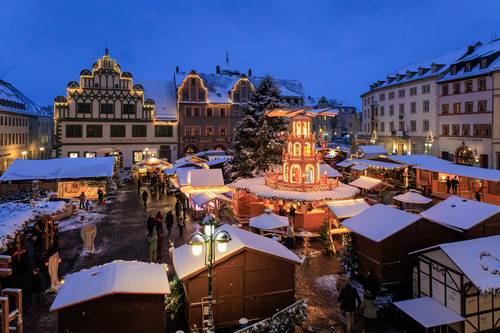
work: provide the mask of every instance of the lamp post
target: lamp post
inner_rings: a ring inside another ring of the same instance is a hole
[[[191,235],[188,241],[188,245],[191,246],[192,254],[198,256],[202,254],[205,248],[205,265],[207,266],[208,278],[208,299],[209,303],[208,308],[208,322],[206,332],[213,333],[214,331],[214,323],[212,301],[213,292],[212,279],[213,267],[215,264],[215,245],[217,245],[217,252],[224,253],[227,249],[227,245],[231,239],[229,233],[224,230],[219,229],[218,231],[215,230],[218,225],[218,221],[212,213],[206,215],[202,221],[203,232],[196,232]]]
[[[44,157],[44,153],[45,149],[44,147],[40,147],[39,149],[40,153],[40,159],[43,159]]]

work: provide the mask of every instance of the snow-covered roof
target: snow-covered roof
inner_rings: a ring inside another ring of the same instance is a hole
[[[463,230],[467,230],[495,215],[500,213],[500,206],[466,199],[456,196],[450,196],[445,200],[438,203],[427,210],[420,213],[420,215],[428,220],[453,228]]]
[[[359,199],[342,200],[338,201],[328,202],[327,205],[330,210],[337,218],[342,219],[349,218],[354,216],[362,212],[371,206],[363,199],[361,198]]]
[[[230,157],[229,156],[223,157],[221,155],[221,157],[213,159],[211,159],[205,163],[205,164],[211,168],[215,166],[217,166],[225,163],[229,161],[230,159]]]
[[[354,164],[351,160],[344,160],[342,161],[337,163],[334,165],[341,167],[349,167]]]
[[[32,204],[11,202],[0,204],[0,249],[4,249],[12,238],[18,231],[22,230],[25,225],[31,221],[35,220],[38,216],[55,214],[56,213],[62,211],[66,208],[66,203],[63,201],[57,201],[51,202],[39,201]]]
[[[386,149],[382,146],[378,145],[360,145],[359,148],[364,155],[367,156],[382,155],[386,155],[387,153]]]
[[[193,187],[205,187],[224,186],[224,181],[222,171],[221,169],[196,169],[189,171],[188,180],[189,185]]]
[[[384,204],[377,204],[366,209],[360,213],[344,221],[342,224],[355,233],[365,237],[375,242],[379,242],[395,234],[405,228],[411,225],[420,219],[419,215],[409,213]]]
[[[395,302],[394,305],[424,327],[429,328],[461,322],[465,320],[462,316],[430,297],[421,297],[413,299]]]
[[[413,155],[392,155],[385,157],[396,162],[405,164],[410,165],[415,165],[438,164],[447,165],[452,163],[450,162],[431,155],[419,154]]]
[[[301,259],[294,253],[278,242],[272,239],[250,232],[235,227],[227,224],[224,224],[218,228],[224,230],[230,234],[231,240],[227,245],[227,250],[223,253],[216,251],[215,257],[216,263],[224,259],[245,248],[261,252],[273,256],[278,257],[290,262],[297,264],[302,264]],[[201,271],[206,268],[204,255],[194,256],[192,253],[189,245],[185,244],[174,249],[173,256],[173,262],[177,276],[182,280],[194,273]]]
[[[452,261],[467,277],[482,293],[486,293],[500,290],[500,284],[499,265],[498,258],[500,258],[500,235],[487,237],[477,238],[463,241],[439,244],[439,245],[413,252],[412,254],[428,252],[437,249],[441,249]]]
[[[369,166],[360,164],[356,164],[351,167],[351,170],[362,171],[363,171],[369,168]]]
[[[197,206],[201,207],[210,202],[214,200],[218,200],[228,202],[232,202],[231,199],[221,194],[208,191],[209,192],[204,192],[196,194],[191,197],[191,199]]]
[[[500,181],[500,170],[482,168],[462,165],[451,163],[436,162],[434,163],[427,163],[420,165],[415,166],[416,169],[428,170],[429,171],[438,172],[446,174],[485,180],[492,181]]]
[[[240,75],[233,75],[223,72],[220,74],[215,74],[197,73],[202,79],[204,84],[208,91],[208,101],[211,103],[231,103],[229,93],[238,80],[241,78]],[[273,78],[274,81],[280,89],[280,97],[304,97],[304,89],[302,83],[297,80],[278,79]],[[177,87],[181,86],[183,81],[189,74],[184,73],[175,73],[175,83]],[[252,76],[248,78],[254,87],[257,87],[264,77],[258,77]]]
[[[379,89],[392,86],[437,76],[443,74],[449,67],[453,63],[460,59],[467,51],[467,46],[459,49],[448,52],[433,58],[413,62],[402,67],[390,73],[383,79],[379,80],[375,88],[375,89]],[[433,65],[441,65],[432,69]]]
[[[173,121],[177,120],[177,101],[176,103],[177,96],[176,91],[175,82],[168,80],[147,80],[142,82],[144,89],[144,95],[146,99],[148,98],[152,99],[155,103],[156,113],[156,118],[160,120],[169,120]]]
[[[188,174],[189,176],[190,171],[195,170],[197,169],[193,167],[186,167],[184,168],[180,168],[176,169],[175,173],[177,178],[178,184],[181,186],[185,186],[189,185],[189,179]]]
[[[321,163],[320,166],[320,175],[322,175],[326,174],[328,178],[342,177],[342,174],[338,171],[329,165],[325,163]]]
[[[387,162],[378,161],[374,160],[362,159],[353,159],[350,161],[356,164],[374,168],[393,169],[404,168],[406,165],[399,164]]]
[[[50,117],[51,115],[47,113],[44,109],[38,106],[26,96],[11,84],[0,79],[0,110],[19,114],[31,116],[35,116]],[[9,103],[1,103],[2,100]]]
[[[89,301],[105,296],[119,294],[138,294],[165,295],[170,294],[170,290],[167,272],[167,264],[161,264],[130,261],[115,260],[115,261],[67,275],[64,283],[60,289],[49,311],[55,311],[70,306]]]
[[[359,193],[359,190],[355,187],[340,183],[338,187],[332,190],[320,191],[292,191],[275,189],[265,185],[265,177],[254,177],[256,178],[243,179],[239,179],[228,185],[231,187],[246,190],[262,198],[292,200],[308,202],[322,200],[339,200],[352,198]]]
[[[10,181],[50,180],[76,179],[95,178],[108,178],[113,176],[115,159],[112,157],[98,157],[94,158],[58,158],[45,160],[15,159],[8,169],[0,178],[1,182]]]
[[[349,185],[357,187],[362,189],[369,190],[370,190],[376,187],[381,184],[383,182],[379,179],[364,176],[360,176],[359,178],[349,183]]]
[[[410,190],[402,194],[394,196],[393,199],[402,202],[414,204],[427,204],[433,201],[432,200],[432,199],[426,197],[421,194],[420,193],[413,190]]]
[[[281,216],[274,213],[269,209],[265,209],[267,211],[260,215],[255,217],[251,217],[249,223],[250,227],[262,229],[269,229],[267,230],[278,228],[287,227],[289,224],[289,220],[287,216]]]

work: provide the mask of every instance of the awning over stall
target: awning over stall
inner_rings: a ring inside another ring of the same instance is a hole
[[[351,167],[351,170],[363,171],[369,168],[370,167],[365,165],[359,164],[355,164],[355,165]]]
[[[384,183],[379,179],[372,178],[368,177],[362,176],[357,179],[349,183],[349,185],[357,187],[362,189],[369,190],[370,190]]]
[[[231,199],[223,195],[218,193],[208,192],[204,192],[192,196],[191,199],[196,206],[201,207],[212,201],[217,200],[232,203]]]
[[[413,204],[427,204],[431,202],[433,200],[422,195],[418,192],[413,190],[410,190],[406,192],[406,193],[395,196],[392,198],[394,199],[401,202]]]
[[[371,206],[363,199],[351,199],[349,200],[344,200],[328,202],[327,205],[330,210],[337,218],[342,219],[349,218],[354,216],[362,212]]]
[[[428,328],[452,324],[464,321],[465,319],[457,313],[446,307],[430,297],[421,297],[419,298],[396,302],[393,304],[398,308],[424,327]]]

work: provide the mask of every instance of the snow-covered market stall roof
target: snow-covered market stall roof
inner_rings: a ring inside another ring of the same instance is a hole
[[[378,186],[383,184],[383,182],[379,179],[363,176],[362,176],[357,179],[349,183],[349,185],[357,187],[363,189],[367,190],[371,190],[377,187]]]
[[[368,166],[359,164],[356,164],[351,167],[351,170],[362,171],[363,171],[369,168]]]
[[[172,168],[172,164],[167,161],[166,159],[162,159],[154,157],[148,157],[148,158],[141,160],[134,164],[134,168],[146,170],[155,170],[153,169],[163,170],[167,169]]]
[[[320,175],[325,175],[329,178],[343,177],[342,176],[342,174],[334,168],[329,165],[325,163],[321,163],[320,166]]]
[[[335,200],[348,199],[352,198],[358,194],[359,190],[352,186],[340,183],[338,187],[332,190],[318,191],[308,191],[306,192],[275,189],[265,185],[265,177],[254,177],[256,178],[243,179],[239,179],[228,185],[228,186],[236,189],[240,189],[248,191],[262,198],[273,199],[279,199],[296,201],[307,202],[327,200]]]
[[[222,229],[229,233],[231,237],[231,241],[227,243],[227,250],[223,253],[217,253],[216,258],[216,264],[221,261],[246,248],[283,259],[292,263],[298,264],[302,263],[301,259],[294,253],[278,242],[272,239],[250,232],[241,229],[228,224],[224,224],[217,229]],[[177,276],[182,280],[205,269],[206,269],[204,252],[198,256],[193,255],[189,245],[185,244],[174,249],[173,256],[173,262]]]
[[[18,231],[22,230],[25,226],[27,224],[39,217],[45,215],[53,215],[66,209],[66,203],[63,201],[48,201],[50,202],[41,201],[32,203],[20,203],[12,202],[0,204],[0,249],[4,249],[12,239]]]
[[[362,198],[357,199],[353,199],[328,202],[327,205],[331,212],[339,219],[343,219],[352,217],[362,212],[371,206]]]
[[[405,193],[394,196],[393,199],[402,202],[412,204],[427,204],[433,201],[429,198],[424,196],[417,191],[413,190],[410,190],[406,192]]]
[[[124,294],[135,294],[166,295],[170,294],[170,290],[167,272],[167,264],[148,263],[133,261],[114,260],[115,261],[67,275],[64,283],[60,289],[49,311],[56,311],[74,305],[109,295]]]
[[[456,196],[450,196],[445,200],[438,203],[432,207],[420,213],[420,215],[428,220],[448,227],[454,229],[462,230],[467,230],[475,226],[493,216],[500,213],[500,206],[466,199]]]
[[[181,191],[185,193],[196,193],[208,191],[215,193],[223,193],[231,191],[227,186],[224,185],[224,181],[222,171],[221,169],[196,169],[188,171],[187,176],[187,186],[181,186]]]
[[[350,160],[346,160],[348,159],[344,160],[335,164],[336,166],[343,167],[349,167],[353,165],[354,163]]]
[[[249,226],[260,229],[264,229],[268,230],[273,229],[287,227],[289,224],[289,220],[287,216],[281,216],[274,213],[268,207],[264,213],[260,215],[255,217],[251,217],[249,221]]]
[[[377,145],[362,145],[358,146],[359,150],[363,153],[363,155],[367,157],[381,155],[387,155],[387,151],[386,150],[383,146]]]
[[[203,192],[192,196],[191,199],[198,207],[201,207],[212,201],[216,200],[221,201],[228,203],[232,203],[232,202],[231,198],[225,196],[225,195],[218,193],[214,193],[209,191],[207,192]]]
[[[402,168],[406,167],[406,165],[402,164],[378,161],[374,160],[362,159],[353,159],[349,162],[351,162],[357,165],[363,165],[371,168],[386,169],[390,169],[390,170]]]
[[[500,170],[489,169],[469,166],[461,165],[452,163],[438,162],[434,161],[433,163],[425,163],[420,165],[416,165],[415,168],[418,169],[441,173],[450,175],[454,175],[471,178],[492,181],[500,181]]]
[[[450,259],[482,293],[500,293],[500,282],[499,263],[498,258],[500,258],[500,235],[486,237],[478,238],[468,240],[441,244],[431,247],[413,252],[409,254],[420,254],[441,249]]]
[[[429,328],[461,322],[465,320],[464,318],[452,310],[430,297],[422,297],[413,299],[395,302],[394,305],[424,327]]]
[[[369,239],[375,242],[379,242],[393,235],[416,222],[421,218],[419,215],[409,213],[384,204],[377,204],[366,209],[362,212],[344,221],[342,224],[353,232]]]
[[[109,178],[113,176],[115,159],[112,157],[98,157],[94,158],[59,158],[44,160],[18,159],[14,160],[8,169],[0,178],[1,182],[16,181],[49,180],[53,181],[57,180],[74,179],[99,178]]]

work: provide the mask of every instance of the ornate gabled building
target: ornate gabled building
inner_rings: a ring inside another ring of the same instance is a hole
[[[253,76],[250,69],[247,74],[229,68],[229,61],[226,57],[226,68],[217,67],[214,74],[199,73],[194,70],[188,73],[181,72],[178,67],[176,68],[175,79],[179,117],[179,154],[192,154],[199,151],[217,149],[226,150],[230,147],[233,135],[233,130],[243,117],[243,107],[248,101],[255,88],[263,78]],[[293,106],[304,106],[304,90],[301,82],[296,80],[290,80],[274,79],[281,91],[281,101],[284,105]]]
[[[153,99],[149,98],[142,85],[133,83],[132,73],[123,72],[115,59],[111,58],[106,48],[106,53],[93,65],[92,70],[85,69],[81,71],[79,82],[72,81],[68,83],[66,96],[59,96],[55,98],[54,110],[55,132],[55,148],[57,157],[89,157],[113,155],[117,156],[122,167],[130,167],[136,162],[143,159],[143,155],[147,152],[155,156],[173,161],[177,158],[176,110],[163,110],[174,115],[173,117],[161,117],[157,115],[157,108]],[[168,92],[169,86],[165,85],[165,92],[161,88],[153,93],[160,98],[175,95]],[[165,102],[163,107],[171,107],[169,103]]]
[[[52,120],[49,114],[42,108],[38,106],[25,95],[11,84],[0,79],[0,173],[4,172],[9,166],[13,160],[20,158],[26,159],[30,158],[37,159],[46,158],[50,156],[52,125]]]

